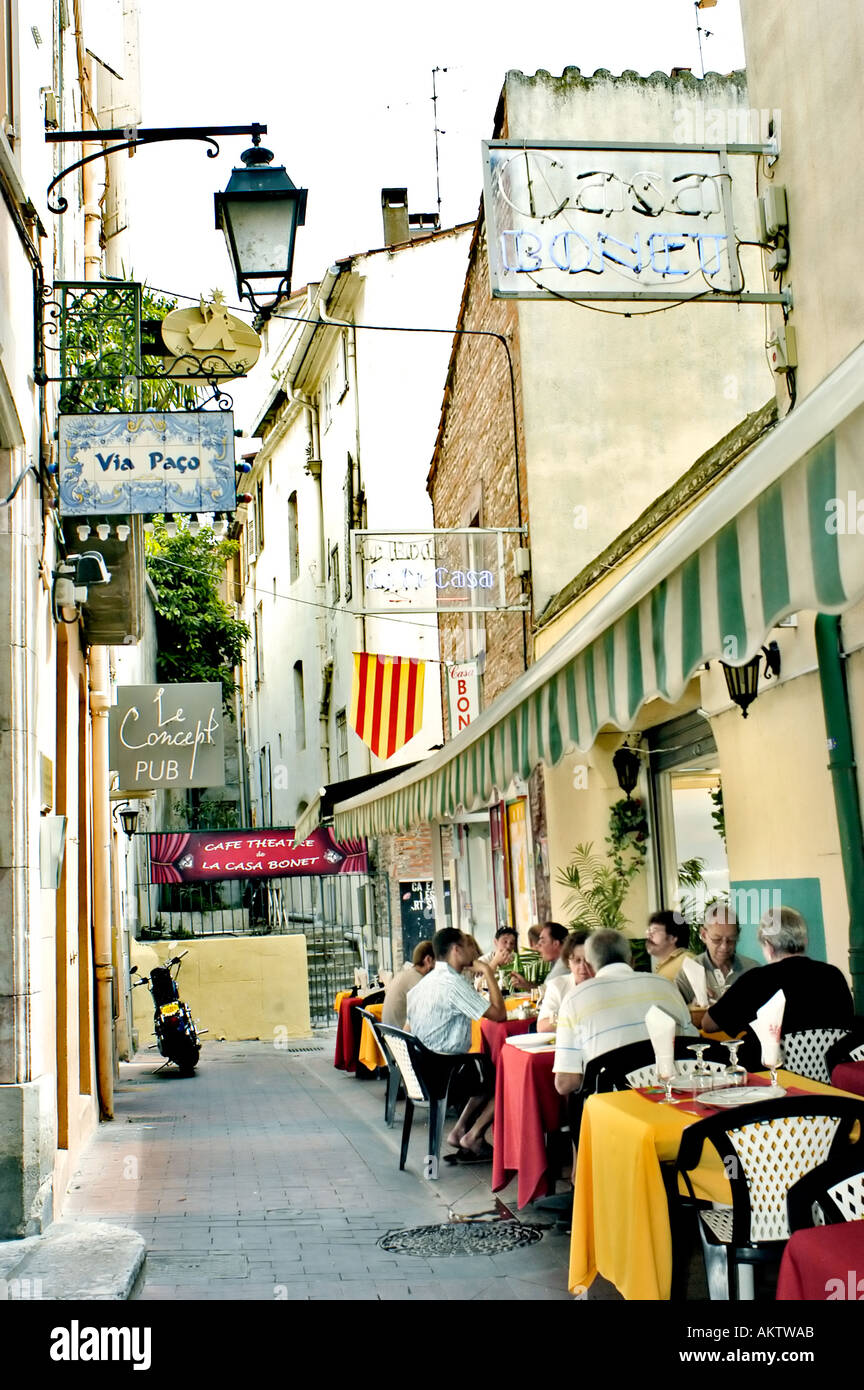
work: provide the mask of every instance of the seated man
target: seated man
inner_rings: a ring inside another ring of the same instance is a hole
[[[414,950],[411,962],[406,962],[400,971],[396,973],[386,988],[381,1018],[383,1023],[404,1029],[407,1016],[407,996],[409,991],[434,968],[435,960],[431,940],[420,942]]]
[[[529,989],[541,985],[545,980],[549,972],[550,966],[543,958],[539,950],[541,927],[534,925],[529,928],[527,933],[529,945],[517,951],[514,961],[515,968],[511,975],[511,983],[518,989]]]
[[[475,958],[461,931],[451,927],[436,932],[432,943],[436,961],[434,969],[409,992],[407,1001],[408,1023],[411,1031],[423,1045],[442,1059],[442,1072],[452,1066],[450,1059],[456,1056],[462,1059],[461,1065],[453,1072],[452,1081],[459,1080],[468,1091],[468,1099],[463,1110],[447,1141],[459,1150],[458,1159],[465,1162],[482,1162],[491,1160],[491,1149],[483,1137],[494,1113],[494,1076],[489,1059],[476,1054],[469,1055],[472,1019],[486,1018],[498,1022],[506,1021],[506,1008],[492,968],[487,962]],[[461,972],[470,964],[485,977],[489,995],[488,1003],[463,977]]]
[[[688,948],[690,931],[689,925],[679,913],[667,910],[655,911],[650,917],[646,937],[646,948],[652,963],[652,973],[669,981],[676,981],[684,961],[690,954]]]
[[[564,1000],[559,1013],[554,1063],[555,1085],[559,1094],[567,1095],[579,1089],[587,1062],[606,1052],[649,1038],[644,1016],[651,1005],[658,1006],[675,1019],[679,1035],[698,1035],[680,994],[672,983],[656,976],[634,972],[631,966],[631,951],[628,939],[615,930],[595,930],[585,944],[585,958],[595,977],[576,987]]]
[[[758,962],[736,952],[740,929],[735,912],[728,903],[718,900],[707,904],[704,915],[704,924],[699,933],[701,941],[705,944],[706,950],[695,957],[696,963],[705,968],[708,1002],[709,1008],[747,971],[757,966]],[[675,977],[677,986],[688,1005],[694,1003],[694,992],[683,970]]]
[[[568,975],[568,967],[561,954],[568,935],[567,929],[559,923],[550,921],[544,924],[540,932],[539,943],[540,954],[549,967],[541,993],[541,999],[552,981]]]
[[[703,1031],[724,1031],[732,1037],[748,1029],[740,1059],[743,1065],[754,1070],[761,1068],[761,1046],[749,1026],[759,1008],[782,988],[786,998],[782,1027],[782,1034],[818,1028],[846,1028],[851,1026],[854,1014],[853,998],[845,978],[837,967],[807,957],[807,926],[802,916],[791,907],[772,908],[761,917],[757,937],[767,964],[744,974],[703,1016]]]

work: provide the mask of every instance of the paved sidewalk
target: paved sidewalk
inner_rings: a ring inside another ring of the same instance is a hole
[[[416,1114],[406,1171],[397,1169],[402,1107],[391,1131],[383,1123],[383,1082],[361,1081],[332,1067],[332,1041],[325,1036],[323,1051],[284,1052],[267,1043],[206,1044],[198,1074],[182,1079],[170,1068],[158,1076],[154,1054],[141,1054],[121,1068],[114,1123],[100,1126],[69,1189],[63,1220],[103,1221],[132,1227],[143,1235],[148,1249],[144,1277],[136,1296],[146,1299],[276,1300],[481,1299],[571,1299],[566,1286],[569,1239],[551,1227],[534,1246],[494,1256],[420,1257],[390,1254],[376,1244],[387,1230],[447,1221],[449,1208],[464,1215],[493,1209],[489,1167],[443,1168],[440,1181],[431,1184],[421,1176],[426,1137],[425,1114]]]

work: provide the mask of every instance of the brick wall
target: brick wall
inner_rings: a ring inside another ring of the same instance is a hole
[[[460,315],[460,328],[500,333],[508,340],[513,367],[516,422],[515,442],[510,374],[504,347],[493,339],[460,334],[456,337],[445,390],[441,424],[428,482],[436,527],[466,526],[479,513],[480,526],[508,527],[529,524],[526,463],[522,419],[521,370],[516,302],[491,298],[485,229],[481,220],[472,244]],[[532,658],[531,613],[530,607],[526,614],[485,614],[485,667],[481,680],[481,702],[485,709],[520,676]],[[539,922],[550,917],[549,882],[542,863],[541,842],[547,838],[542,768],[537,768],[529,781],[529,799],[534,849],[534,874]],[[442,661],[466,659],[476,654],[476,633],[467,614],[439,619]],[[524,583],[514,575],[511,565],[505,579],[508,601],[518,602]],[[521,499],[517,498],[516,475],[517,451]],[[442,666],[442,699],[447,710],[444,670]]]
[[[388,905],[391,926],[395,969],[399,967],[403,958],[399,883],[418,879],[432,880],[432,827],[426,824],[414,828],[406,834],[380,836],[377,841],[376,861],[380,874],[378,881],[379,892],[389,894],[389,901],[379,901],[376,905],[380,919],[385,921]]]

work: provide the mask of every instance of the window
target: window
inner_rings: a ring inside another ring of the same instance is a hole
[[[342,332],[340,339],[339,351],[334,372],[335,384],[335,394],[337,402],[341,401],[347,393],[349,386],[348,363],[348,332]]]
[[[257,545],[259,554],[264,546],[264,508],[263,483],[259,482],[255,487],[254,496],[254,508],[257,536]]]
[[[329,575],[331,583],[331,601],[336,604],[340,598],[339,547],[337,543],[330,552]]]
[[[295,582],[299,576],[299,540],[297,495],[295,491],[288,499],[288,528],[289,570],[290,581]]]
[[[299,751],[306,748],[305,707],[303,668],[302,661],[297,661],[294,666],[294,715],[296,746]]]
[[[256,687],[260,685],[264,677],[263,658],[263,606],[260,602],[255,610],[253,620],[254,626],[253,631],[254,643],[255,677]]]
[[[337,776],[340,781],[348,778],[349,770],[347,712],[345,708],[335,714],[337,768]]]

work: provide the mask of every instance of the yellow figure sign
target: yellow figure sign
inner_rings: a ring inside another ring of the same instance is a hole
[[[261,338],[250,326],[228,312],[221,293],[216,291],[208,301],[202,296],[198,308],[172,310],[162,322],[162,336],[166,346],[177,360],[166,373],[173,377],[236,377],[248,373],[257,361],[261,347]]]

